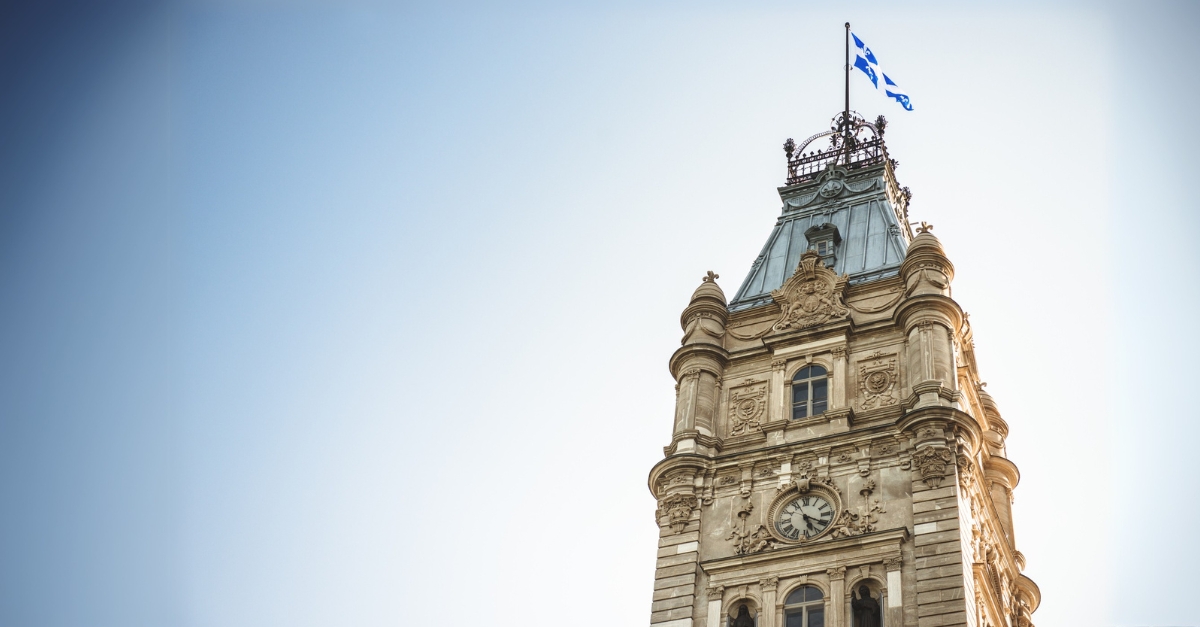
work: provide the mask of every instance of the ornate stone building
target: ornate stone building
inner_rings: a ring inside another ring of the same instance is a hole
[[[940,242],[923,223],[914,236],[907,218],[908,190],[898,186],[883,140],[885,120],[869,123],[854,115],[846,125],[839,114],[832,128],[799,146],[787,141],[788,179],[779,192],[784,206],[765,246],[731,302],[709,271],[682,313],[683,345],[669,360],[678,396],[671,441],[648,477],[661,529],[650,625],[657,627],[938,627],[1029,627],[1040,597],[1036,584],[1021,573],[1026,561],[1015,544],[1010,506],[1019,473],[1004,451],[1008,428],[980,379],[968,317],[950,295],[954,269]]]

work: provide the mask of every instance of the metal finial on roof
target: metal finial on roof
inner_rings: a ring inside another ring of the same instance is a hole
[[[715,280],[719,278],[719,275],[710,270],[711,271],[707,271],[707,276],[702,278],[702,282],[706,283],[715,282]]]

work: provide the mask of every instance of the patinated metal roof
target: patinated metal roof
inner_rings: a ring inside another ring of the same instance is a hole
[[[729,306],[732,312],[772,303],[771,291],[779,288],[796,269],[802,253],[825,239],[831,248],[822,258],[837,274],[849,274],[851,285],[896,275],[912,237],[906,218],[909,193],[896,184],[893,164],[882,147],[882,129],[858,120],[859,127],[874,134],[847,149],[836,140],[829,152],[803,154],[803,149],[814,140],[834,133],[818,134],[804,143],[798,156],[794,156],[795,146],[791,141],[785,146],[789,159],[789,185],[778,189],[783,203],[782,213],[761,252]]]

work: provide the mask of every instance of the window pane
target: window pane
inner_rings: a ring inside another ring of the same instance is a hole
[[[785,627],[804,627],[802,622],[803,616],[802,612],[797,611],[797,612],[786,614]]]
[[[787,597],[785,601],[785,605],[790,605],[799,603],[805,601],[805,594],[809,587],[803,586],[791,592]]]
[[[793,377],[793,381],[797,381],[805,379],[809,377],[810,367],[805,367],[800,369]]]
[[[812,390],[812,398],[815,400],[822,400],[827,398],[827,393],[828,379],[819,379],[811,382]]]
[[[803,418],[807,416],[807,403],[801,403],[793,406],[793,414],[792,419],[798,419]]]
[[[809,377],[822,376],[826,375],[827,371],[822,367],[818,365],[814,365],[808,368],[809,372]]]
[[[793,395],[793,403],[800,403],[806,401],[808,398],[809,386],[807,383],[792,385]]]
[[[815,416],[824,413],[827,409],[827,401],[823,400],[819,401],[814,401],[812,404],[812,414]]]
[[[805,592],[804,600],[809,601],[821,600],[823,596],[821,592],[818,588],[812,586],[808,586],[804,588]]]
[[[823,613],[823,608],[812,608],[808,610],[808,623],[807,627],[824,627]]]

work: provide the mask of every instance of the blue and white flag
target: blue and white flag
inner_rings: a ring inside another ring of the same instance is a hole
[[[894,81],[881,70],[877,59],[869,47],[855,34],[850,33],[857,48],[857,52],[854,67],[858,68],[869,78],[876,89],[883,89],[887,97],[893,98],[909,111],[913,110],[909,97]]]

